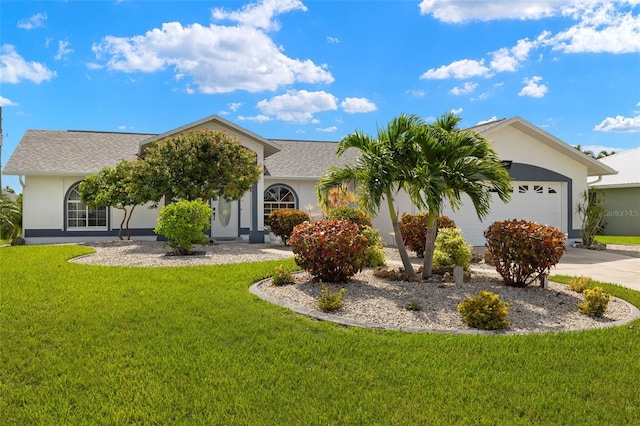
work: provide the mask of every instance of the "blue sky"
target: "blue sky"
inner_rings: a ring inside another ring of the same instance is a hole
[[[399,113],[413,113],[430,120],[449,110],[459,113],[464,128],[496,118],[520,116],[568,143],[598,152],[603,149],[620,151],[640,146],[640,0],[614,2],[549,0],[485,1],[319,1],[267,0],[252,2],[228,1],[0,1],[0,105],[3,109],[2,167],[27,129],[111,131],[161,133],[216,113],[266,138],[337,140],[356,129],[372,134]],[[19,189],[16,177],[3,176],[1,183]]]

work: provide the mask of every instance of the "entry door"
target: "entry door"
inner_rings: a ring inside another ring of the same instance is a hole
[[[212,200],[211,204],[212,212],[212,229],[212,238],[236,238],[239,236],[238,229],[238,202],[236,201],[228,202],[222,199],[217,200]]]

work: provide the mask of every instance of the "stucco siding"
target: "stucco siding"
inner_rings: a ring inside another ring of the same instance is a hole
[[[68,187],[65,183],[65,179],[61,177],[37,176],[25,176],[25,186],[23,190],[23,229],[63,229],[63,218],[64,196]]]

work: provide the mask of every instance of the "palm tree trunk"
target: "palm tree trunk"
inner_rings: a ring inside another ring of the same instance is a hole
[[[429,218],[427,224],[428,225],[426,235],[424,258],[423,267],[422,278],[427,279],[432,276],[433,260],[434,253],[435,249],[435,241],[437,230],[437,215],[435,214],[429,213]]]
[[[403,240],[400,228],[398,222],[398,216],[395,210],[391,193],[387,192],[386,196],[389,208],[393,230],[394,230],[396,244],[406,273],[413,278],[417,278],[417,275],[411,263],[405,246]]]

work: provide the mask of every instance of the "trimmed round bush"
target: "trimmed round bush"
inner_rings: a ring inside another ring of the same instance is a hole
[[[303,211],[295,209],[279,209],[271,212],[267,220],[267,224],[275,235],[281,238],[284,245],[286,245],[295,227],[296,226],[310,219],[309,215]]]
[[[464,270],[468,270],[471,264],[472,252],[472,247],[462,236],[461,230],[457,228],[444,228],[439,231],[435,241],[434,260],[434,267],[462,266]]]
[[[331,219],[348,220],[355,223],[362,228],[366,226],[371,227],[372,223],[370,216],[366,213],[361,210],[348,206],[341,206],[334,208],[330,209],[327,215],[327,219]]]
[[[400,229],[405,246],[415,253],[419,257],[423,257],[425,249],[427,227],[428,213],[421,213],[414,215],[404,213],[399,222]],[[437,219],[437,226],[438,230],[445,228],[455,228],[456,226],[453,220],[446,216],[439,216]]]
[[[544,275],[548,275],[551,267],[557,264],[566,250],[565,240],[566,236],[559,228],[522,220],[495,221],[484,233],[488,254],[497,271],[502,277],[507,286],[523,287],[528,285]]]
[[[312,222],[305,222],[296,226],[289,240],[289,244],[292,248],[296,264],[311,274],[316,281],[333,282],[346,282],[364,266],[367,241],[356,224],[345,220],[320,220]]]
[[[470,298],[464,300],[458,304],[457,310],[462,316],[464,323],[471,327],[486,330],[496,330],[508,327],[510,323],[507,319],[508,310],[510,305],[506,302],[501,301],[499,295],[488,291],[480,291],[477,296]]]
[[[209,205],[200,199],[192,201],[184,200],[166,205],[160,210],[157,227],[153,230],[158,234],[163,235],[167,240],[175,255],[184,255],[188,254],[194,244],[204,244],[208,242],[208,238],[204,233],[205,230],[210,228],[212,211]]]

